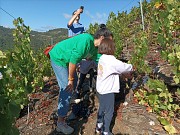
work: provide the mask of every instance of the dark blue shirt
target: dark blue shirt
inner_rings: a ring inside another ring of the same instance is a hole
[[[72,26],[68,27],[69,28],[68,31],[68,36],[71,37],[76,35],[79,34],[83,33],[85,31],[84,26],[80,23],[73,23]]]

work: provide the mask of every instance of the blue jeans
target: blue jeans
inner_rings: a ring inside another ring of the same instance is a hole
[[[56,65],[51,59],[51,65],[54,71],[59,87],[60,88],[59,91],[58,108],[58,116],[63,117],[65,117],[67,114],[69,110],[70,105],[70,101],[72,94],[72,92],[66,90],[66,88],[68,84],[68,68],[66,67]],[[75,77],[74,84],[74,88],[76,88],[77,82],[77,75],[73,76]]]
[[[109,134],[110,130],[110,126],[114,111],[114,93],[104,94],[103,95],[98,93],[97,95],[99,100],[99,108],[97,118],[97,123],[103,123],[103,127],[102,128],[103,132],[108,132]]]

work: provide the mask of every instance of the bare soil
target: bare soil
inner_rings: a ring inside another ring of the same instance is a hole
[[[27,106],[21,113],[21,117],[16,121],[16,125],[19,130],[21,135],[63,135],[62,133],[58,133],[56,130],[57,115],[56,114],[57,110],[58,90],[58,86],[55,78],[52,78],[45,86],[42,90],[38,92],[31,95],[31,101],[29,105],[29,114]],[[115,111],[111,127],[112,132],[116,135],[167,135],[168,133],[163,129],[162,125],[158,122],[156,114],[146,112],[146,107],[145,107],[138,104],[135,98],[131,97],[131,92],[127,92],[126,91],[127,95],[122,93],[116,94],[115,107]],[[89,111],[87,114],[82,117],[80,116],[76,119],[72,121],[67,121],[69,125],[76,129],[72,135],[94,135],[98,105],[98,100],[94,90],[90,95],[91,100],[88,107]],[[180,131],[180,120],[177,120],[172,123],[176,127],[177,131]],[[126,101],[128,104],[126,105],[122,104]],[[150,125],[150,122],[154,122],[154,124]]]

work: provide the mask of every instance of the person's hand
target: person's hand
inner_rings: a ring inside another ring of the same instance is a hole
[[[78,15],[82,13],[83,11],[83,9],[79,8],[81,9],[77,9],[76,14],[78,14]]]
[[[67,91],[72,92],[73,90],[73,81],[71,80],[68,81],[68,86],[66,88]]]
[[[124,73],[121,75],[122,77],[123,78],[126,79],[124,78],[131,79],[133,78],[133,71],[128,72]]]

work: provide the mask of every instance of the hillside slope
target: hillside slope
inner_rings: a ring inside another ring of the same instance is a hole
[[[38,50],[38,49],[48,45],[56,43],[66,38],[67,38],[68,34],[68,30],[64,28],[60,28],[56,29],[50,30],[46,32],[43,32],[31,31],[31,46],[33,50]],[[4,26],[0,26],[0,50],[5,50],[13,48],[13,29],[2,27]]]

